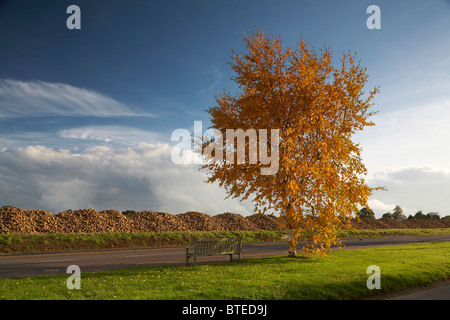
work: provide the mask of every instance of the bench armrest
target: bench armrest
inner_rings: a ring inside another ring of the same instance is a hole
[[[195,250],[195,247],[193,246],[188,246],[184,247],[186,248],[186,254],[192,254],[188,251],[190,251],[190,249]]]

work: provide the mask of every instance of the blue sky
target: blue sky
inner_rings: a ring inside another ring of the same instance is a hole
[[[1,1],[0,8],[0,151],[0,204],[10,204],[25,208],[42,208],[53,211],[88,207],[182,212],[196,210],[214,214],[227,211],[249,214],[251,205],[233,200],[223,200],[224,191],[203,183],[204,177],[193,167],[175,168],[162,160],[168,157],[171,132],[178,128],[191,128],[195,120],[202,120],[207,125],[209,120],[205,109],[214,105],[214,95],[223,90],[236,92],[229,63],[232,50],[243,51],[242,37],[256,27],[265,32],[279,35],[288,44],[294,44],[301,38],[315,48],[330,47],[338,60],[344,51],[356,51],[370,76],[367,91],[379,85],[381,92],[376,98],[374,109],[380,112],[373,118],[377,125],[356,136],[362,145],[370,183],[386,185],[390,191],[375,194],[370,201],[378,217],[399,203],[408,213],[438,211],[443,215],[450,214],[445,203],[450,187],[450,136],[447,127],[450,111],[450,1],[313,1],[200,0],[184,1],[24,1]],[[68,30],[66,8],[74,3],[81,8],[81,30]],[[368,30],[366,8],[374,3],[381,8],[381,30]]]

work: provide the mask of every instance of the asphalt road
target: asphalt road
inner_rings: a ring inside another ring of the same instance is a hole
[[[54,274],[66,274],[68,266],[75,265],[80,267],[81,272],[90,272],[118,268],[175,264],[185,265],[185,246],[173,247],[129,249],[114,249],[89,251],[19,254],[0,254],[0,278],[15,278]],[[450,241],[450,235],[427,235],[425,236],[413,236],[385,237],[343,240],[344,250],[349,249],[423,242]],[[286,241],[265,243],[243,243],[242,258],[282,255],[288,255],[288,246]],[[198,257],[197,264],[224,262],[230,261],[228,256],[215,256],[211,257]]]
[[[434,284],[423,288],[416,289],[412,289],[411,292],[399,294],[392,297],[387,298],[386,300],[450,300],[450,281],[446,281],[446,282]]]

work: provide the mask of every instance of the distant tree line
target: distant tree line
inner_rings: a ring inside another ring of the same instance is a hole
[[[403,211],[400,205],[396,205],[392,213],[388,212],[383,214],[381,218],[398,219],[437,219],[435,220],[444,219],[450,219],[450,215],[445,216],[441,218],[439,212],[431,212],[424,214],[421,210],[412,215],[410,214],[407,218]],[[375,214],[370,208],[364,207],[356,214],[360,218],[375,218]]]

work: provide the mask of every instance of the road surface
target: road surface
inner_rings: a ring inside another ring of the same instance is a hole
[[[446,282],[434,284],[426,287],[417,289],[413,289],[408,293],[399,294],[392,297],[385,299],[388,300],[450,300],[450,281],[446,281]]]
[[[175,264],[181,265],[185,264],[185,246],[176,247],[127,249],[114,249],[89,251],[19,254],[0,254],[0,278],[15,278],[67,273],[68,266],[73,265],[79,266],[82,272],[90,272],[118,268],[152,266]],[[343,240],[344,249],[364,248],[377,246],[394,245],[423,242],[450,241],[450,235],[426,235],[424,236],[407,236],[354,239]],[[264,243],[243,243],[242,258],[282,255],[288,255],[287,241]],[[198,264],[207,263],[224,262],[229,261],[228,256],[215,256],[211,257],[198,257]]]

